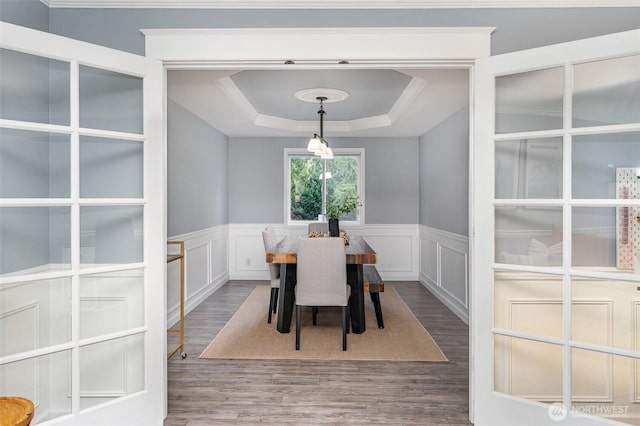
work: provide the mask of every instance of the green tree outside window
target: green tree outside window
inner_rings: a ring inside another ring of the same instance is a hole
[[[311,155],[292,155],[290,159],[290,219],[306,221],[316,220],[322,209],[322,161],[319,157]],[[327,172],[331,176],[327,181],[327,200],[340,199],[352,194],[358,194],[359,164],[359,157],[352,155],[335,155],[333,160],[327,160]],[[339,217],[342,220],[357,220],[357,211]]]

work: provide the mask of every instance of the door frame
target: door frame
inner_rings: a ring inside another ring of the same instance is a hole
[[[496,27],[412,27],[358,28],[339,27],[335,28],[268,28],[196,29],[140,29],[145,37],[146,56],[163,61],[165,72],[164,102],[167,102],[166,74],[168,70],[235,70],[366,69],[421,69],[436,68],[467,69],[469,73],[469,230],[473,229],[473,211],[474,105],[474,69],[476,60],[490,56],[490,37]],[[469,383],[469,420],[474,421],[473,354],[473,335],[470,326]],[[469,318],[471,322],[473,282],[469,276]],[[469,249],[473,247],[473,234],[469,231]],[[165,106],[165,127],[167,122]],[[473,259],[473,251],[468,256]],[[341,62],[348,59],[347,65]],[[165,147],[167,133],[165,128]]]

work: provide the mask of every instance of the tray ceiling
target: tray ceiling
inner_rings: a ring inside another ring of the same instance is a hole
[[[233,137],[279,136],[297,136],[313,134],[319,129],[318,104],[301,101],[295,98],[295,93],[301,90],[315,88],[337,89],[348,93],[349,97],[344,101],[325,104],[325,134],[332,136],[358,136],[418,137],[422,135],[435,125],[468,104],[469,92],[467,69],[375,70],[352,70],[235,71],[196,70],[168,72],[168,99],[186,109],[226,135]]]

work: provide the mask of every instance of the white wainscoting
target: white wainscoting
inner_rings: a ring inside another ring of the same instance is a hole
[[[419,278],[420,282],[467,324],[469,323],[469,242],[468,237],[420,225],[420,273]]]
[[[228,250],[228,224],[186,234],[172,236],[168,239],[184,241],[185,245],[184,271],[185,285],[185,314],[191,311],[210,295],[223,285],[230,279],[228,267],[229,263]],[[170,327],[176,324],[179,319],[179,261],[167,263],[167,322]]]
[[[367,225],[345,229],[352,235],[362,236],[378,254],[377,268],[385,281],[419,281],[433,293],[464,321],[468,324],[468,238],[439,230],[417,225]],[[307,227],[288,227],[282,224],[261,223],[257,224],[230,224],[182,235],[171,236],[169,240],[181,240],[185,242],[185,312],[189,312],[229,280],[269,280],[261,232],[268,226],[273,227],[279,239],[288,235],[306,235]],[[168,263],[167,284],[168,326],[174,325],[179,318],[178,280],[179,266],[177,262]]]
[[[366,225],[361,227],[345,228],[350,235],[362,236],[367,242],[378,254],[378,262],[377,267],[383,279],[389,281],[414,281],[418,280],[419,252],[418,225]],[[268,280],[268,272],[261,232],[268,226],[272,226],[279,238],[289,235],[306,235],[308,227],[288,227],[281,224],[229,224],[229,278],[236,280]]]

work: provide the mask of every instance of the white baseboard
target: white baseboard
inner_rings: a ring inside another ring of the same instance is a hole
[[[190,312],[206,299],[208,297],[229,281],[228,273],[222,276],[221,276],[207,287],[202,289],[196,294],[192,295],[189,299],[185,301],[185,315]],[[167,326],[170,328],[178,323],[180,314],[178,305],[169,310],[167,314]]]
[[[469,325],[469,316],[468,309],[464,309],[457,304],[452,302],[449,296],[440,289],[439,287],[435,286],[427,280],[422,277],[421,276],[419,282],[447,307],[466,324]]]

